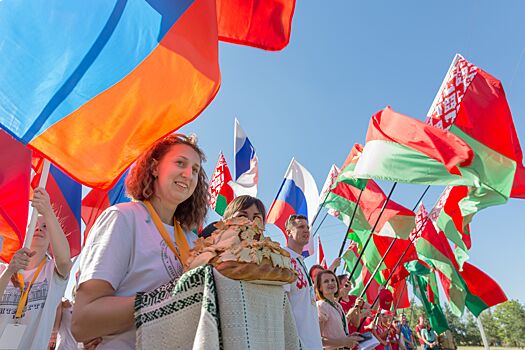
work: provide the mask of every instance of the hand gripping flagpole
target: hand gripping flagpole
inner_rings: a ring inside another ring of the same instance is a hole
[[[30,248],[36,226],[38,216],[38,212],[36,208],[33,208],[23,244],[23,248]],[[50,163],[45,157],[43,163],[41,176],[39,182],[39,187],[45,187],[47,182],[50,167]],[[23,270],[18,270],[19,273],[23,272]]]
[[[364,293],[366,293],[366,291],[371,284],[372,281],[388,255],[391,250],[396,242],[398,241],[398,237],[395,237],[387,249],[385,253],[381,258],[375,269],[364,288],[364,289],[359,297],[363,297]],[[430,187],[430,185],[428,185],[423,192],[412,210],[414,212],[417,208],[417,207],[424,197],[428,191]],[[399,265],[400,261],[399,259],[398,261],[395,268],[390,273],[392,274],[395,269]],[[406,252],[407,250],[408,252],[408,247],[412,244],[412,240],[407,248]],[[405,252],[406,253],[401,256],[403,257],[407,253]]]
[[[390,200],[392,194],[398,182],[394,182],[390,191],[384,203],[373,227],[370,232],[370,233],[366,241],[361,250],[349,276],[348,279],[351,280],[364,253],[366,248],[368,245],[376,228],[389,200]],[[348,230],[345,234],[347,236],[348,234]],[[356,207],[357,209],[357,204]]]

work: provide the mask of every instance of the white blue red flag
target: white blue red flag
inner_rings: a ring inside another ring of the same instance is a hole
[[[258,172],[258,159],[254,148],[243,129],[240,126],[239,121],[235,118],[234,135],[234,146],[235,182],[234,186],[235,196],[246,195],[257,196]]]
[[[290,215],[295,214],[303,215],[307,217],[310,225],[318,209],[319,193],[314,179],[310,173],[298,162],[293,158],[285,175],[284,180],[268,213],[267,222],[275,224],[285,233],[285,224]],[[310,240],[303,253],[306,258],[314,253],[314,243],[311,235]]]

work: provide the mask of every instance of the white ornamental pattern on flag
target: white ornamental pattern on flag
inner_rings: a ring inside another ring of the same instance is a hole
[[[442,86],[431,109],[427,118],[426,123],[437,127],[441,129],[448,130],[454,122],[457,116],[461,102],[465,93],[478,71],[478,67],[472,64],[458,54],[454,60],[455,62],[447,74],[445,78]]]

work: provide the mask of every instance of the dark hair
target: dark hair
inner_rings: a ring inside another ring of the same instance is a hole
[[[308,273],[309,273],[310,278],[314,279],[313,278],[313,274],[314,270],[318,269],[323,270],[325,270],[324,267],[318,264],[315,264],[311,266]]]
[[[329,270],[323,270],[317,274],[316,281],[316,294],[318,298],[318,299],[322,299],[325,300],[326,298],[320,289],[322,276],[325,274],[330,274],[334,276],[337,286],[335,295],[334,295],[336,299],[338,298],[339,294],[339,290],[340,286],[339,285],[339,281],[336,275],[333,271]]]
[[[195,136],[188,137],[181,134],[171,134],[157,141],[146,150],[137,160],[135,164],[131,169],[125,181],[128,196],[137,201],[143,201],[151,199],[154,194],[154,185],[155,177],[153,174],[153,170],[158,162],[169,152],[172,146],[180,144],[186,145],[192,148],[200,157],[201,163],[205,161],[205,156],[203,152],[197,145]],[[207,210],[209,201],[209,197],[207,177],[202,166],[199,171],[197,184],[195,189],[191,196],[186,200],[178,205],[174,215],[184,229],[189,229],[199,227],[204,220]]]
[[[237,197],[228,204],[225,210],[223,217],[225,220],[233,217],[237,212],[248,209],[253,205],[255,205],[261,214],[263,219],[263,224],[266,224],[266,210],[264,205],[260,199],[247,195],[242,195]]]
[[[293,214],[291,215],[290,215],[285,224],[285,229],[287,230],[291,228],[294,224],[295,220],[299,219],[303,219],[307,221],[308,223],[308,219],[306,216],[299,214]]]

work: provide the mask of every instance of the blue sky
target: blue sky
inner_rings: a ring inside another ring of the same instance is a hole
[[[354,142],[363,143],[371,114],[388,105],[398,112],[423,120],[455,54],[460,53],[468,60],[501,80],[505,89],[520,140],[525,144],[525,25],[522,18],[525,6],[522,1],[447,1],[433,2],[411,1],[298,1],[293,21],[291,42],[282,52],[270,52],[229,44],[220,44],[220,60],[222,75],[222,86],[216,98],[197,120],[183,128],[183,132],[196,132],[208,158],[205,167],[210,177],[219,152],[223,151],[233,171],[233,132],[234,116],[238,119],[258,152],[260,171],[259,196],[269,209],[290,161],[293,156],[312,173],[320,190],[331,164],[341,164]],[[482,211],[475,217],[471,227],[473,244],[470,261],[497,280],[510,298],[525,302],[525,282],[515,274],[525,263],[524,238],[520,214],[525,212],[525,200],[510,200],[507,204]],[[319,231],[329,262],[335,257],[343,238],[345,226],[329,216]],[[411,209],[425,186],[400,185],[392,198]],[[423,200],[427,208],[431,208],[443,188],[433,188]],[[268,225],[267,232],[270,237],[283,243],[283,236],[275,226]],[[392,184],[381,183],[386,193]],[[211,213],[208,220],[217,219]]]

